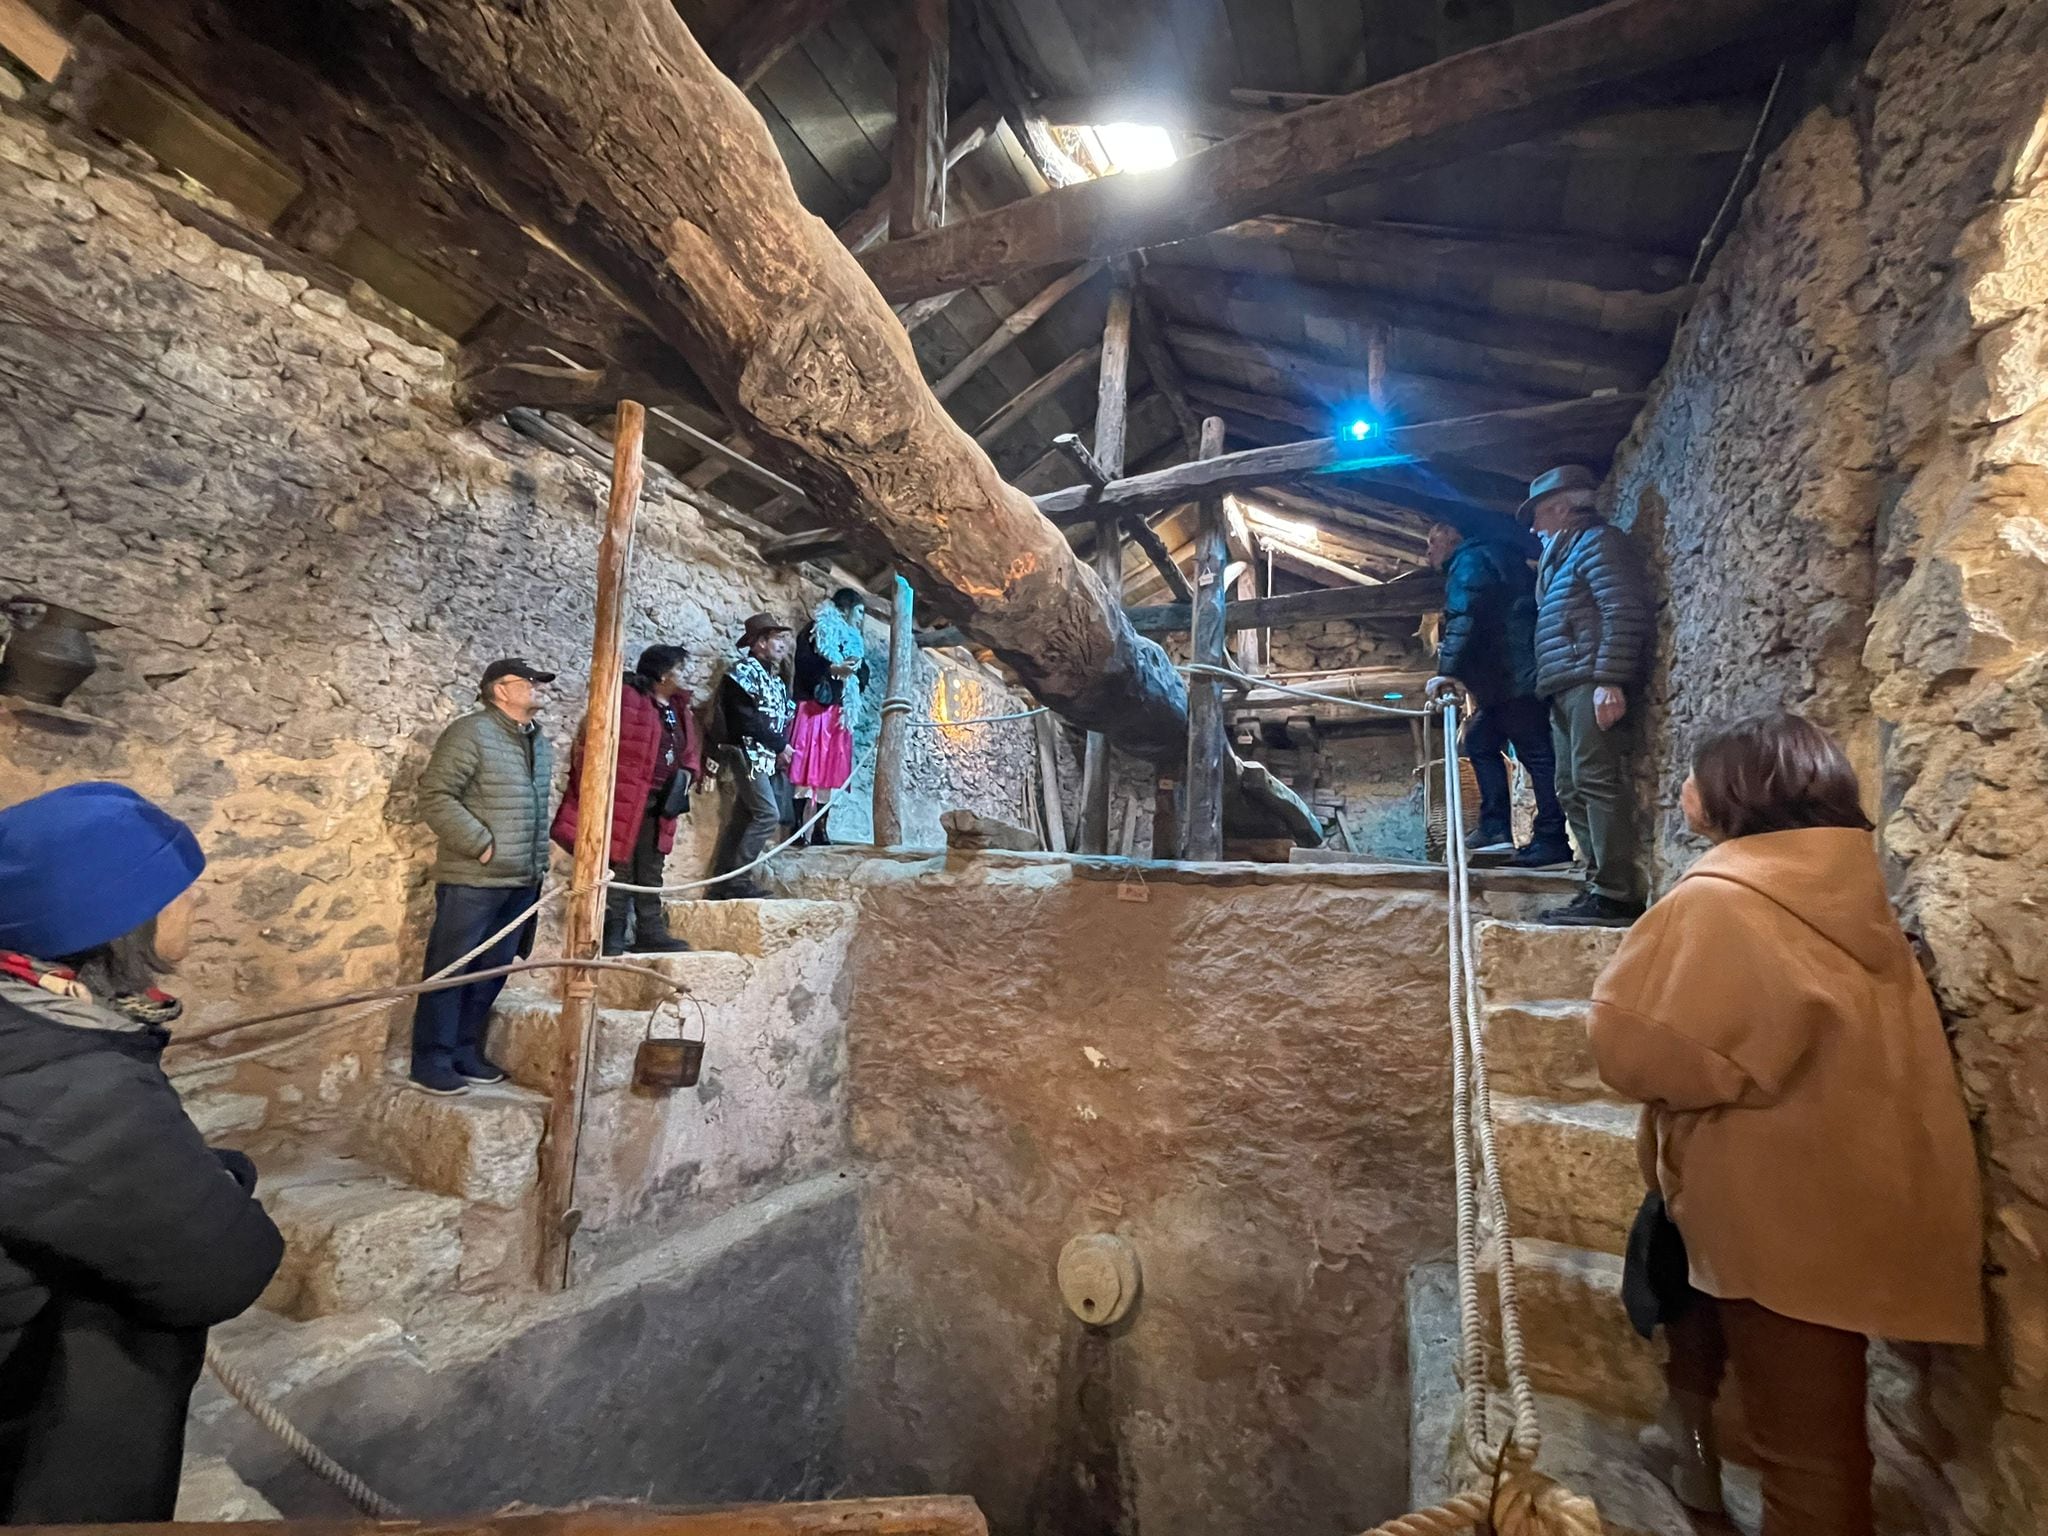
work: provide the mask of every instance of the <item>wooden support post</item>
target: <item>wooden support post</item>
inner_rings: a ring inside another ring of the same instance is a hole
[[[897,124],[892,145],[889,224],[890,238],[898,240],[939,228],[946,220],[947,100],[950,20],[948,0],[902,0],[906,15],[897,62]]]
[[[1048,835],[1049,851],[1062,854],[1068,852],[1064,801],[1060,785],[1056,740],[1057,726],[1051,714],[1040,714],[1035,721],[1044,813]]]
[[[1220,678],[1195,674],[1189,681],[1190,713],[1183,836],[1184,856],[1191,860],[1215,860],[1223,857],[1222,813],[1226,761],[1230,755],[1223,708],[1224,683]],[[1197,529],[1191,654],[1195,664],[1221,667],[1227,662],[1225,612],[1228,595],[1224,578],[1228,555],[1228,534],[1221,494],[1200,501]],[[1224,423],[1219,417],[1204,420],[1200,445],[1203,458],[1219,456],[1224,446]]]
[[[1127,435],[1128,380],[1133,304],[1130,272],[1127,266],[1119,270],[1110,297],[1102,342],[1093,458],[1111,481],[1123,476]],[[1100,854],[1108,851],[1110,788],[1110,745],[1101,732],[1089,732],[1085,745],[1079,851]],[[1120,607],[1122,587],[1122,521],[1114,514],[1098,520],[1093,565],[1110,604]]]
[[[622,401],[618,407],[608,514],[599,549],[593,647],[584,719],[577,843],[565,949],[568,958],[595,958],[602,928],[603,876],[606,872],[618,750],[626,594],[636,513],[643,485],[645,410],[638,402]],[[541,1154],[541,1251],[539,1283],[548,1292],[567,1288],[574,1231],[581,1214],[575,1208],[576,1153],[595,1022],[595,971],[576,969],[563,972],[557,1064],[548,1127]]]
[[[890,632],[890,654],[887,689],[882,707],[873,794],[873,843],[878,847],[900,846],[904,839],[908,749],[916,697],[917,650],[913,622],[914,595],[908,583],[900,574],[895,577]]]
[[[1182,831],[1179,812],[1179,781],[1170,777],[1161,777],[1156,782],[1155,805],[1152,832],[1152,857],[1157,860],[1176,860],[1182,857]]]

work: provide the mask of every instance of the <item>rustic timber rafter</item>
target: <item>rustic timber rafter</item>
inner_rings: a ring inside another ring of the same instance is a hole
[[[1156,269],[1146,285],[1156,303],[1180,320],[1197,321],[1224,313],[1232,306],[1265,307],[1297,329],[1301,318],[1366,329],[1375,326],[1456,342],[1495,355],[1485,376],[1514,386],[1553,387],[1557,377],[1570,378],[1581,392],[1603,387],[1636,389],[1647,383],[1664,361],[1664,345],[1549,320],[1461,310],[1343,286],[1181,265]],[[1240,321],[1239,332],[1254,339],[1279,340]]]
[[[1237,333],[1180,325],[1168,325],[1164,334],[1191,391],[1199,391],[1200,381],[1217,377],[1252,392],[1325,403],[1334,422],[1339,404],[1352,405],[1374,398],[1376,382],[1384,387],[1386,408],[1401,420],[1425,421],[1529,406],[1560,398],[1559,393],[1391,370],[1377,381],[1368,369]]]
[[[1563,236],[1510,234],[1395,222],[1373,222],[1350,226],[1297,218],[1260,217],[1240,221],[1213,232],[1207,243],[1210,252],[1228,259],[1234,251],[1247,257],[1272,249],[1356,265],[1363,269],[1412,268],[1454,277],[1490,279],[1508,271],[1522,278],[1574,284],[1614,292],[1672,293],[1684,297],[1688,263],[1684,259],[1654,252],[1629,250],[1609,243]]]
[[[1613,398],[1605,396],[1394,428],[1364,444],[1330,437],[1249,450],[1112,482],[1105,486],[1076,486],[1035,498],[1039,510],[1056,522],[1067,524],[1175,506],[1208,495],[1330,476],[1372,473],[1389,465],[1457,455],[1482,445],[1570,423],[1574,415],[1589,412],[1607,413],[1615,409]]]
[[[394,205],[427,194],[484,222],[530,229],[684,355],[737,428],[831,520],[888,551],[938,610],[968,628],[1044,700],[1080,724],[1099,725],[1140,756],[1176,761],[1185,739],[1185,691],[1161,651],[1136,636],[1067,544],[929,396],[901,326],[833,234],[802,210],[764,124],[704,54],[666,0],[537,0],[483,8],[463,0],[375,0],[319,9],[319,26],[306,25],[308,0],[97,0],[93,3],[154,41],[217,108],[288,148],[305,135],[306,91],[366,129],[324,147],[359,179],[377,174]]]
[[[752,0],[740,10],[736,19],[708,50],[716,66],[742,89],[753,87],[781,58],[843,6],[845,0]]]
[[[1433,572],[1415,574],[1372,586],[1338,588],[1229,602],[1225,608],[1225,627],[1232,630],[1285,627],[1296,624],[1342,621],[1380,623],[1413,623],[1443,607],[1443,579]],[[1127,615],[1140,633],[1155,636],[1187,631],[1191,621],[1190,605],[1183,602],[1127,610]]]
[[[1839,19],[1848,6],[1831,0],[1788,6],[1781,0],[1614,0],[1603,6],[1453,57],[1329,102],[1286,114],[1159,171],[1081,183],[870,253],[866,266],[886,295],[898,301],[1060,264],[1191,238],[1376,173],[1411,173],[1519,141],[1578,120],[1611,99],[1615,84],[1724,50],[1745,49],[1767,74],[1773,34]]]

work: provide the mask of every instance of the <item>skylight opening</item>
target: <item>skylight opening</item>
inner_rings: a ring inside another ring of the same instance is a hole
[[[1178,157],[1170,131],[1162,127],[1126,122],[1094,126],[1092,131],[1106,158],[1116,172],[1141,172],[1162,169],[1175,163]]]

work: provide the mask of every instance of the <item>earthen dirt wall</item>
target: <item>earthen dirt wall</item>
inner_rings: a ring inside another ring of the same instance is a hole
[[[959,1490],[977,1496],[996,1531],[1150,1529],[1237,1536],[1301,1527],[1361,1528],[1406,1508],[1408,1400],[1401,1297],[1409,1265],[1446,1249],[1451,1222],[1442,904],[1424,891],[1338,890],[1308,881],[1132,884],[1051,863],[1007,867],[961,860],[944,871],[862,866],[847,893],[859,904],[848,1039],[856,1159],[865,1167],[861,1321],[848,1456],[850,1485],[865,1491]],[[1144,1291],[1134,1313],[1104,1336],[1090,1335],[1061,1307],[1053,1266],[1067,1239],[1092,1230],[1125,1234],[1138,1250]]]

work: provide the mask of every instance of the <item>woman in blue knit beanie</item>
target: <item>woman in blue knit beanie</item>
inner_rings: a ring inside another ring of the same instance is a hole
[[[262,1293],[282,1257],[282,1238],[253,1196],[254,1169],[245,1156],[208,1149],[159,1065],[177,1005],[151,983],[184,953],[186,897],[205,864],[191,830],[123,785],[70,785],[0,811],[0,1280],[0,1520],[8,1524],[167,1521],[174,1513],[188,1400],[202,1362],[207,1328],[241,1313]]]

